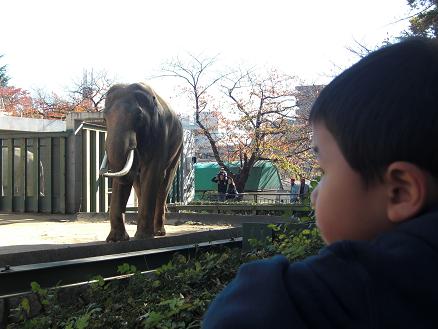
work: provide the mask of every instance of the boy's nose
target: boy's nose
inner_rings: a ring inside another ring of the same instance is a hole
[[[319,185],[317,185],[312,192],[310,197],[311,205],[312,209],[315,209],[316,202],[318,195],[318,193]]]

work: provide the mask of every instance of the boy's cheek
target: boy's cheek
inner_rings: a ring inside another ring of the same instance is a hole
[[[330,232],[327,232],[327,228],[324,222],[318,221],[318,215],[316,215],[316,225],[319,231],[321,237],[325,244],[328,245],[330,244],[330,238],[329,240]]]
[[[325,176],[322,176],[319,181],[318,184],[313,190],[310,196],[311,206],[315,211],[318,203],[318,199],[321,193],[320,193],[323,188],[324,188],[325,182]]]
[[[330,216],[330,212],[331,210],[330,205],[327,205],[327,200],[323,200],[328,196],[323,192],[325,180],[323,176],[320,181],[311,194],[311,207],[315,210],[316,224],[320,232],[322,238],[325,244],[328,245],[330,244],[330,238],[331,234],[330,230],[334,229],[331,225],[336,223],[327,223],[328,219],[327,217]],[[322,195],[322,199],[320,198]]]

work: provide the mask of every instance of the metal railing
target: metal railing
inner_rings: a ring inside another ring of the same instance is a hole
[[[301,204],[290,204],[285,203],[275,204],[264,203],[256,204],[248,204],[236,202],[228,203],[217,202],[213,204],[190,204],[186,205],[174,204],[168,204],[167,207],[169,212],[180,212],[205,213],[251,215],[276,215],[281,216],[287,214],[291,215],[296,214],[306,214],[311,212],[311,210],[308,206]]]
[[[225,201],[229,202],[238,201],[247,201],[251,202],[265,204],[263,203],[274,204],[302,204],[302,201],[307,198],[308,194],[301,195],[299,194],[292,194],[288,192],[246,192],[242,193],[239,193],[236,195],[225,194]],[[208,201],[212,202],[220,200],[218,192],[206,191],[201,195],[201,201]]]
[[[98,274],[106,278],[120,275],[117,271],[117,267],[123,263],[127,263],[134,266],[140,271],[151,271],[169,262],[175,253],[179,253],[188,256],[192,256],[201,250],[208,250],[216,248],[228,247],[230,248],[234,247],[241,248],[242,242],[241,236],[236,238],[198,243],[194,244],[128,252],[124,253],[51,262],[14,266],[8,266],[0,270],[0,280],[2,283],[0,289],[0,299],[11,295],[29,292],[32,280],[38,282],[42,287],[47,288],[53,287],[57,285],[68,285],[87,282]]]

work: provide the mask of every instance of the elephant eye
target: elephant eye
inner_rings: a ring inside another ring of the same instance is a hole
[[[146,115],[146,114],[145,110],[140,107],[138,109],[137,116],[140,120],[144,119]]]
[[[136,107],[135,115],[134,117],[136,121],[136,125],[142,125],[144,121],[145,117],[145,113],[143,111],[139,106],[137,109]]]

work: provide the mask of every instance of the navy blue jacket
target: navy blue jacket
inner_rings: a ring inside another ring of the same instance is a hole
[[[310,257],[301,262],[289,263],[286,258],[279,256],[246,264],[241,267],[236,277],[213,301],[204,317],[203,329],[236,328],[244,329],[265,328],[384,328],[438,328],[438,212],[432,212],[408,221],[370,242],[341,241],[324,248],[319,255]]]

